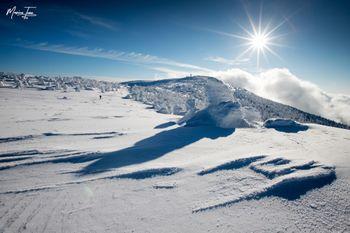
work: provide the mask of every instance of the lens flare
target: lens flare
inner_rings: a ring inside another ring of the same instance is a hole
[[[243,27],[241,27],[246,34],[245,36],[241,36],[233,35],[237,38],[241,39],[246,42],[242,44],[248,47],[236,58],[237,60],[241,59],[248,54],[248,56],[253,56],[251,55],[256,54],[256,62],[258,72],[260,67],[260,62],[262,55],[267,61],[267,54],[271,54],[277,57],[282,60],[282,58],[273,50],[272,46],[284,46],[280,44],[278,44],[275,40],[283,35],[274,35],[274,33],[282,24],[276,26],[271,29],[267,26],[263,29],[261,25],[261,20],[260,18],[258,26],[255,25],[250,17],[248,16],[251,27],[251,31]]]
[[[285,62],[274,50],[273,47],[285,47],[284,45],[279,43],[278,41],[287,34],[279,34],[277,33],[285,23],[292,25],[289,19],[299,11],[299,9],[288,16],[284,16],[284,19],[276,24],[275,24],[270,20],[265,24],[262,23],[267,21],[262,19],[262,5],[259,14],[257,23],[253,21],[253,17],[249,13],[247,9],[244,4],[244,8],[248,19],[249,27],[243,27],[239,22],[234,22],[241,28],[242,32],[241,34],[235,34],[213,29],[205,28],[200,29],[223,36],[229,37],[242,40],[244,42],[239,44],[239,47],[247,47],[239,54],[233,60],[234,63],[241,61],[249,61],[252,56],[256,54],[256,63],[257,71],[260,72],[260,63],[261,57],[264,57],[264,60],[268,61],[268,55],[270,54]]]
[[[289,20],[289,17],[285,17],[284,20],[275,25],[272,25],[271,21],[267,24],[263,26],[262,11],[262,6],[260,12],[257,23],[255,23],[252,17],[245,8],[250,27],[247,28],[242,26],[238,23],[237,24],[242,30],[245,34],[237,35],[238,34],[225,33],[224,35],[232,37],[237,38],[245,42],[240,45],[246,46],[245,50],[234,59],[237,60],[241,60],[245,57],[252,57],[255,53],[256,57],[256,61],[257,71],[261,70],[260,69],[260,61],[262,56],[267,62],[268,58],[268,54],[271,54],[283,61],[283,59],[274,51],[273,47],[285,47],[281,44],[277,43],[277,40],[285,35],[275,33]],[[223,34],[222,32],[219,34]]]

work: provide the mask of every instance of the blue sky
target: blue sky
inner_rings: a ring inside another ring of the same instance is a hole
[[[6,71],[53,75],[79,75],[91,77],[112,77],[126,79],[149,79],[226,70],[232,68],[239,68],[254,74],[259,71],[277,67],[287,68],[294,74],[303,79],[315,83],[327,91],[350,93],[350,78],[348,73],[350,65],[350,45],[349,41],[350,31],[350,3],[345,1],[302,0],[286,1],[149,1],[83,1],[49,1],[2,1],[0,5],[2,13],[0,17],[0,71]],[[247,14],[251,16],[255,24],[258,24],[260,10],[263,29],[270,21],[270,28],[283,22],[273,34],[282,36],[273,42],[284,46],[270,46],[280,57],[267,53],[267,60],[262,58],[258,68],[255,55],[238,57],[246,48],[245,41],[232,35],[245,35],[244,31],[239,25],[251,31]],[[37,16],[24,20],[19,17],[10,18],[6,13],[7,9],[14,6],[20,9],[26,6],[36,6],[35,12]]]

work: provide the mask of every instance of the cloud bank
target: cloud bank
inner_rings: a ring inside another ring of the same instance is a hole
[[[294,75],[286,68],[275,68],[263,72],[257,75],[254,75],[240,69],[231,69],[224,71],[218,71],[212,75],[223,80],[226,83],[234,87],[242,87],[262,97],[295,107],[304,111],[312,113],[350,125],[350,96],[345,95],[333,94],[327,93],[316,85],[310,82],[302,80]]]

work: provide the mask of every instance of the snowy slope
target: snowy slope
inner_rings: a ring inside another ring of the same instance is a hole
[[[65,92],[59,91],[38,91],[30,89],[2,89],[0,91],[0,191],[0,232],[306,232],[349,232],[350,182],[350,131],[338,128],[309,124],[307,130],[291,133],[265,128],[222,129],[211,126],[183,127],[170,123],[179,120],[179,116],[158,113],[139,102],[124,98],[126,90],[104,93],[100,101],[98,91]],[[210,106],[220,106],[222,102]]]

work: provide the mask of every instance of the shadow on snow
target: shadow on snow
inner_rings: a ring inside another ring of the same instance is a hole
[[[270,127],[268,128],[273,128],[277,131],[287,133],[297,133],[301,131],[306,131],[310,128],[308,126],[302,125],[296,125],[294,126],[282,126]]]
[[[100,154],[99,158],[78,172],[83,175],[102,172],[126,166],[142,163],[156,159],[168,153],[186,146],[205,138],[215,139],[228,136],[234,132],[234,129],[226,129],[208,126],[202,127],[179,127],[174,129],[163,131],[143,140],[136,142],[133,146],[117,151]]]

